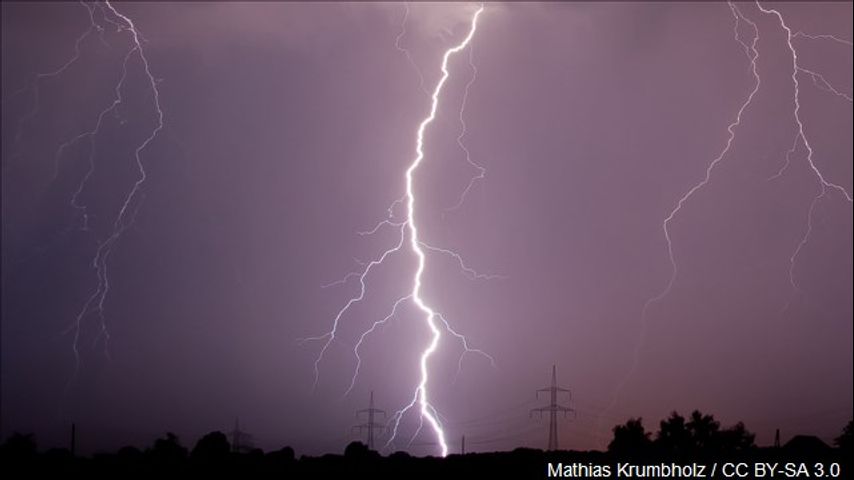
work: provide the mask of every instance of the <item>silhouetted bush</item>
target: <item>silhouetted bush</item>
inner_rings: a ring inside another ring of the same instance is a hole
[[[364,458],[368,456],[369,450],[367,446],[361,442],[355,441],[347,445],[344,452],[344,457],[352,459],[359,459]]]
[[[196,461],[206,463],[210,463],[223,462],[229,455],[231,447],[225,434],[219,431],[215,431],[207,434],[198,441],[191,454],[191,458]]]

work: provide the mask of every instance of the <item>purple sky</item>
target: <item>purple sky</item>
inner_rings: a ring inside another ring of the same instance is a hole
[[[414,257],[401,253],[369,276],[367,299],[348,312],[322,363],[316,390],[312,367],[321,345],[297,340],[327,332],[337,311],[358,291],[358,282],[322,289],[394,243],[391,229],[367,238],[355,234],[383,220],[387,206],[404,193],[404,173],[414,156],[415,130],[430,108],[416,71],[395,45],[405,10],[403,4],[270,3],[113,4],[137,25],[158,88],[166,126],[142,153],[147,176],[135,225],[123,233],[109,260],[110,288],[103,315],[110,335],[107,357],[97,315],[86,316],[80,335],[81,368],[73,381],[73,319],[98,283],[91,262],[138,174],[132,154],[156,124],[152,93],[138,57],[130,57],[122,102],[93,141],[95,169],[78,198],[91,215],[89,232],[69,200],[88,169],[89,141],[76,142],[56,161],[58,145],[93,127],[99,112],[110,105],[132,36],[109,29],[83,39],[80,58],[59,76],[39,80],[39,109],[35,109],[33,75],[54,71],[74,55],[74,41],[90,26],[87,10],[77,3],[2,3],[2,437],[15,430],[35,432],[42,446],[64,445],[69,423],[76,420],[83,452],[149,442],[169,429],[191,444],[206,431],[231,429],[236,418],[264,449],[292,445],[300,454],[342,450],[372,389],[378,406],[392,413],[410,400],[417,379],[418,358],[430,334],[412,305],[364,342],[360,375],[351,394],[344,396],[355,366],[352,343],[410,289]],[[670,293],[641,316],[644,303],[664,290],[671,274],[662,222],[727,144],[727,128],[755,85],[748,56],[734,36],[734,15],[725,2],[488,4],[472,43],[477,74],[466,101],[464,144],[487,172],[457,211],[448,212],[474,173],[457,143],[464,87],[473,78],[466,51],[452,58],[436,119],[425,134],[425,164],[417,171],[418,223],[424,241],[459,252],[478,272],[505,275],[499,280],[470,280],[446,256],[429,255],[423,296],[477,347],[493,355],[495,367],[479,355],[466,355],[456,376],[461,344],[445,335],[431,366],[430,395],[445,424],[452,452],[463,434],[471,451],[545,446],[548,422],[527,417],[556,363],[560,385],[572,389],[577,418],[560,423],[562,448],[603,448],[612,425],[640,415],[651,430],[672,410],[702,409],[728,425],[741,420],[767,445],[779,427],[784,439],[801,432],[831,441],[852,416],[852,204],[835,190],[814,204],[811,235],[790,269],[790,259],[804,236],[810,205],[821,188],[801,143],[777,179],[796,134],[791,53],[777,18],[748,3],[738,7],[758,28],[760,89],[744,112],[728,153],[669,225],[678,273]],[[801,68],[822,74],[827,86],[800,72],[800,113],[814,162],[828,181],[852,192],[852,105],[843,95],[852,97],[851,43],[794,37]],[[442,53],[465,36],[472,6],[415,4],[400,38],[431,90],[439,78]],[[793,31],[852,40],[852,3],[773,3]],[[435,455],[434,437],[425,430],[407,450]],[[401,423],[403,449],[418,422],[415,415]],[[744,20],[738,32],[749,45],[753,32]]]

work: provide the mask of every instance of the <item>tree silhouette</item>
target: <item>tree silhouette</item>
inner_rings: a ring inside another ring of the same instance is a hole
[[[650,439],[650,433],[646,432],[642,422],[642,418],[630,418],[624,425],[618,425],[613,428],[614,437],[608,446],[608,451],[615,454],[626,455],[642,454],[648,451],[652,443]]]
[[[756,448],[754,443],[755,435],[747,430],[743,422],[738,422],[737,424],[720,431],[718,437],[717,443],[722,452],[741,452]]]
[[[660,428],[656,438],[655,444],[661,451],[671,455],[681,456],[690,452],[693,448],[691,434],[688,429],[684,418],[675,411],[668,418],[660,422]]]
[[[691,437],[692,448],[699,450],[716,450],[718,446],[720,423],[714,419],[713,415],[703,415],[700,411],[696,410],[692,412],[690,419],[686,425]]]
[[[655,444],[658,450],[667,455],[682,457],[700,452],[713,453],[725,452],[729,453],[740,452],[755,448],[755,435],[747,430],[744,424],[740,422],[731,427],[720,429],[720,423],[711,415],[705,415],[696,410],[691,415],[688,421],[675,411],[666,419],[660,422],[660,429],[657,434]]]

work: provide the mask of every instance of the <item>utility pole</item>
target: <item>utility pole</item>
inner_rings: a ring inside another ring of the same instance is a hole
[[[774,443],[774,448],[780,449],[779,448],[781,447],[780,440],[780,432],[779,427],[777,430],[776,428]]]
[[[375,430],[384,430],[385,426],[379,423],[375,422],[375,414],[381,414],[384,418],[387,413],[383,410],[374,408],[373,390],[370,394],[369,406],[367,409],[359,410],[355,413],[357,418],[362,414],[367,414],[367,422],[354,426],[353,429],[358,429],[360,433],[364,430],[367,430],[367,446],[369,450],[374,450],[374,434]]]
[[[462,435],[461,442],[461,455],[465,455],[465,435]]]
[[[538,413],[542,417],[543,412],[548,412],[550,417],[548,448],[549,452],[559,448],[558,443],[557,415],[559,412],[563,413],[565,418],[567,413],[576,412],[572,409],[561,405],[557,403],[558,392],[570,394],[570,390],[559,387],[556,380],[556,368],[553,364],[551,386],[537,390],[537,398],[539,398],[539,393],[547,391],[550,395],[550,402],[548,406],[533,409],[529,412],[532,417],[534,413]]]

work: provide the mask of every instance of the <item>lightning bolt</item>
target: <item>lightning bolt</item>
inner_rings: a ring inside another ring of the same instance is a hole
[[[71,198],[71,206],[82,213],[84,230],[88,230],[88,214],[85,205],[79,203],[79,196],[83,191],[95,170],[94,155],[94,139],[100,132],[105,116],[114,111],[123,102],[122,89],[128,74],[128,63],[135,55],[141,63],[153,97],[153,105],[156,116],[156,124],[142,142],[134,148],[134,157],[138,173],[138,177],[126,195],[112,226],[111,232],[104,241],[99,243],[91,264],[96,273],[97,283],[95,289],[89,296],[66,331],[74,331],[72,349],[75,361],[75,366],[69,385],[73,382],[79,372],[81,329],[85,318],[94,313],[98,315],[100,330],[94,342],[103,341],[105,355],[109,358],[109,346],[110,334],[104,314],[106,300],[111,287],[109,273],[109,259],[116,245],[126,230],[132,226],[144,198],[140,192],[147,178],[147,174],[142,158],[142,153],[155,139],[164,126],[163,113],[160,103],[160,93],[143,46],[144,39],[131,18],[117,10],[108,0],[98,6],[104,14],[105,21],[115,26],[117,31],[127,30],[131,33],[132,47],[124,57],[122,64],[122,74],[114,89],[114,98],[111,104],[101,111],[93,128],[61,144],[56,153],[57,162],[67,148],[85,138],[89,138],[90,144],[88,163],[89,167]],[[111,14],[115,18],[110,18],[107,13]],[[91,13],[93,8],[88,7]]]
[[[470,348],[466,338],[454,330],[444,316],[429,305],[421,295],[423,273],[426,267],[427,251],[451,256],[467,276],[474,279],[486,279],[494,277],[480,274],[468,267],[458,254],[450,250],[429,245],[421,240],[416,220],[416,197],[414,189],[415,173],[424,160],[424,133],[436,117],[441,93],[450,76],[448,65],[450,58],[468,47],[476,33],[478,19],[484,10],[482,3],[472,16],[467,34],[461,42],[445,51],[442,57],[440,78],[430,95],[431,101],[430,112],[419,124],[416,135],[415,156],[405,173],[405,194],[393,202],[387,211],[387,219],[379,222],[370,230],[358,233],[362,235],[372,235],[384,228],[392,228],[398,231],[398,243],[382,252],[379,256],[364,264],[361,270],[349,273],[342,279],[326,286],[344,283],[351,278],[357,278],[360,286],[358,294],[347,301],[334,318],[331,330],[320,336],[305,338],[301,342],[322,340],[323,344],[314,363],[314,385],[316,389],[319,376],[319,366],[330,346],[335,340],[341,319],[353,305],[364,300],[366,293],[366,279],[373,269],[384,262],[390,255],[400,252],[407,246],[417,261],[410,292],[395,301],[389,314],[371,325],[359,338],[353,350],[356,358],[355,371],[345,395],[353,389],[361,364],[360,349],[367,337],[394,317],[400,305],[409,300],[424,316],[424,320],[431,333],[430,341],[421,353],[419,361],[420,377],[410,402],[391,417],[394,427],[386,447],[395,440],[401,419],[411,410],[417,408],[420,414],[417,436],[426,422],[436,436],[442,456],[447,456],[448,449],[440,416],[429,400],[429,361],[439,346],[443,329],[462,342],[464,351],[460,358],[467,353],[483,354],[493,363],[493,358],[481,350]],[[401,39],[405,34],[405,25],[409,10],[407,5],[401,31],[395,40],[395,48],[405,53],[412,66],[417,68],[406,50],[400,46]],[[401,206],[405,207],[405,219],[398,220],[398,211]]]
[[[412,297],[415,304],[425,313],[427,322],[432,332],[432,340],[421,356],[420,362],[421,380],[416,390],[411,403],[398,412],[394,431],[389,442],[393,441],[400,420],[407,411],[418,403],[420,406],[421,418],[426,419],[432,428],[439,442],[442,456],[446,456],[448,452],[445,435],[434,408],[429,404],[427,386],[429,381],[427,362],[438,346],[442,334],[435,322],[437,315],[431,307],[427,305],[420,295],[422,276],[425,266],[425,254],[421,247],[415,220],[415,195],[413,191],[413,178],[415,172],[423,160],[424,133],[428,125],[435,119],[438,107],[439,96],[449,76],[448,63],[451,56],[464,49],[471,41],[477,29],[477,21],[484,8],[482,4],[472,17],[469,33],[460,44],[446,51],[443,57],[441,69],[442,75],[433,92],[431,108],[429,116],[421,122],[418,130],[416,144],[416,157],[406,172],[407,222],[410,235],[410,246],[418,259],[418,266],[413,279]]]
[[[714,159],[708,164],[703,178],[683,195],[662,223],[662,228],[667,246],[668,258],[671,268],[671,275],[663,291],[646,302],[643,308],[643,315],[645,318],[648,307],[669,295],[678,273],[678,268],[674,253],[670,229],[670,225],[687,202],[700,190],[710,182],[713,171],[729,152],[736,135],[735,131],[741,124],[743,114],[752,102],[761,85],[761,80],[757,70],[757,62],[759,54],[756,48],[759,38],[759,33],[757,25],[742,15],[739,9],[731,2],[727,2],[733,14],[737,24],[734,28],[736,40],[744,47],[750,60],[750,69],[755,81],[753,88],[738,110],[734,120],[727,127],[728,135],[724,147]],[[743,20],[753,28],[754,34],[753,42],[748,46],[740,37],[738,31],[739,22]]]
[[[66,386],[66,392],[78,374],[80,365],[80,345],[84,320],[91,314],[98,314],[99,331],[94,341],[95,345],[102,340],[105,354],[108,359],[110,334],[104,314],[106,300],[111,287],[109,272],[109,259],[124,232],[133,225],[144,196],[141,191],[147,176],[141,154],[154,141],[164,125],[157,80],[153,76],[143,45],[146,41],[130,17],[122,13],[107,0],[102,2],[77,2],[88,11],[89,27],[75,39],[73,53],[64,63],[54,70],[36,74],[30,83],[14,93],[6,101],[28,91],[33,91],[32,106],[26,114],[19,119],[14,141],[17,146],[22,139],[24,127],[40,113],[41,83],[58,78],[82,58],[84,42],[96,32],[102,44],[111,47],[104,36],[108,24],[112,26],[115,33],[130,32],[132,43],[121,64],[121,74],[113,89],[113,100],[97,114],[93,127],[61,143],[54,154],[54,181],[60,176],[60,163],[67,149],[88,139],[88,167],[70,197],[70,206],[82,219],[81,230],[90,231],[88,207],[79,198],[95,172],[95,140],[99,135],[108,115],[116,113],[117,109],[124,101],[122,93],[128,74],[129,64],[135,56],[141,63],[152,93],[156,124],[141,143],[134,148],[134,156],[139,176],[126,194],[107,238],[99,242],[91,263],[96,275],[96,287],[89,295],[65,331],[73,333],[72,350],[74,358],[74,370]]]
[[[32,105],[24,115],[17,120],[11,159],[17,159],[24,155],[21,144],[26,126],[39,115],[41,107],[41,88],[43,83],[60,77],[80,61],[83,54],[84,42],[96,32],[102,44],[109,48],[110,46],[104,37],[105,28],[100,22],[116,24],[105,15],[103,5],[96,3],[87,3],[81,0],[76,3],[86,9],[89,22],[89,27],[77,37],[73,44],[73,54],[58,67],[51,71],[35,73],[29,83],[2,100],[3,105],[27,92],[32,91]],[[75,139],[64,142],[58,149],[54,157],[55,161],[54,182],[59,176],[59,170],[60,160],[65,150],[86,135],[80,134]],[[82,187],[72,195],[71,206],[83,215],[83,230],[88,230],[88,217],[85,207],[76,202]],[[74,228],[69,226],[62,231],[60,236],[64,236]],[[91,176],[90,172],[85,175],[86,181]],[[96,18],[96,10],[100,13],[100,17]],[[94,168],[90,157],[90,169]],[[2,169],[7,165],[4,161]]]
[[[741,124],[743,114],[748,107],[759,90],[761,84],[761,80],[757,70],[758,51],[756,47],[759,40],[759,32],[758,27],[755,23],[743,16],[738,7],[733,2],[727,1],[734,19],[734,38],[743,48],[749,60],[751,73],[754,79],[753,87],[738,110],[733,121],[727,126],[728,136],[723,148],[710,162],[707,166],[703,178],[695,184],[681,197],[662,223],[662,228],[666,244],[669,263],[671,268],[671,274],[665,287],[660,293],[646,301],[641,311],[641,331],[633,352],[632,363],[630,369],[617,386],[609,404],[603,411],[599,419],[600,431],[602,418],[615,407],[626,384],[636,370],[639,362],[640,353],[645,342],[648,325],[648,309],[654,304],[665,298],[671,291],[677,276],[678,268],[673,248],[673,244],[670,232],[670,224],[688,201],[700,190],[710,182],[712,174],[717,165],[722,162],[730,150],[736,135],[735,131]],[[753,29],[754,34],[752,42],[748,44],[741,38],[739,30],[742,20]]]
[[[729,0],[728,5],[735,19],[734,35],[745,51],[750,62],[750,69],[755,81],[753,88],[739,109],[733,122],[727,126],[728,136],[724,148],[707,166],[704,177],[681,197],[665,219],[662,225],[671,270],[671,274],[665,288],[658,294],[645,302],[641,315],[641,333],[634,350],[633,363],[628,373],[618,385],[609,406],[603,411],[603,415],[614,407],[626,383],[637,368],[640,352],[645,341],[648,324],[648,310],[654,304],[664,299],[671,291],[678,273],[678,269],[670,233],[670,225],[693,195],[708,184],[715,168],[728,154],[736,135],[735,131],[741,124],[742,116],[759,90],[761,81],[757,68],[759,53],[757,49],[760,33],[757,24],[744,16],[739,8]],[[801,146],[806,150],[806,161],[819,185],[819,190],[812,200],[808,212],[805,231],[789,260],[789,278],[793,289],[798,290],[794,277],[794,267],[801,251],[806,247],[813,229],[812,218],[819,202],[833,191],[840,193],[848,202],[852,202],[851,194],[841,186],[828,180],[814,161],[814,152],[806,134],[804,124],[800,115],[800,89],[799,74],[808,76],[816,87],[851,102],[851,96],[839,91],[819,73],[800,66],[793,40],[797,38],[831,41],[851,47],[851,42],[832,35],[814,35],[792,31],[778,10],[766,8],[757,0],[755,5],[762,13],[776,16],[780,26],[786,33],[786,43],[792,59],[791,77],[794,88],[793,102],[794,106],[793,115],[796,126],[796,136],[785,156],[785,163],[778,172],[768,179],[773,180],[783,175],[791,162],[791,158]],[[739,27],[742,20],[753,29],[753,40],[749,45],[742,40],[739,33]]]

